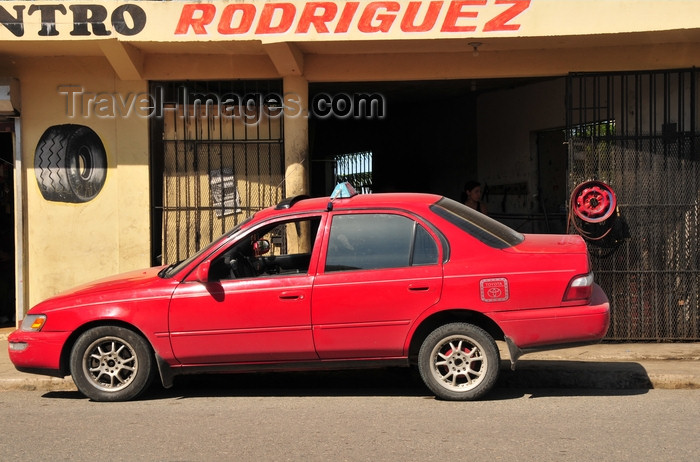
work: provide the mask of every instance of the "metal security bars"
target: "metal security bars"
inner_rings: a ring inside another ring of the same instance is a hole
[[[607,223],[609,234],[598,240],[589,240],[596,280],[609,296],[611,303],[611,326],[607,338],[619,340],[687,341],[700,339],[700,142],[697,117],[699,105],[697,92],[699,76],[695,69],[607,74],[571,74],[567,81],[567,123],[569,150],[569,192],[582,182],[593,179],[605,182],[616,192],[619,214]]]
[[[186,258],[258,210],[278,203],[284,196],[283,174],[284,170],[283,135],[281,104],[281,81],[226,81],[222,82],[153,82],[150,88],[156,96],[158,115],[152,122],[152,161],[154,245],[154,263],[169,264]]]
[[[334,173],[335,179],[335,184],[344,182],[348,182],[360,193],[368,194],[372,192],[373,179],[372,172],[372,151],[364,151],[360,152],[338,155],[334,157],[335,165]]]

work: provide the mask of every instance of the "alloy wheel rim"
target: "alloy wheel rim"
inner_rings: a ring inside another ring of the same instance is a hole
[[[94,387],[102,391],[115,392],[126,388],[133,380],[138,370],[138,359],[134,349],[128,342],[116,337],[103,337],[93,342],[85,351],[83,358],[83,368],[85,375],[90,381]]]
[[[451,391],[462,392],[472,390],[482,382],[488,369],[488,362],[481,345],[469,337],[461,335],[454,335],[444,339],[435,346],[431,353],[431,373],[440,385]]]

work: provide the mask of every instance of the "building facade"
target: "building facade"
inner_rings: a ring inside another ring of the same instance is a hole
[[[482,181],[489,215],[525,232],[572,232],[570,195],[580,182],[599,179],[616,191],[616,229],[587,230],[598,278],[613,302],[612,339],[693,340],[700,338],[698,236],[698,64],[700,53],[700,2],[636,0],[257,1],[8,1],[0,3],[0,183],[4,317],[20,319],[30,306],[67,288],[118,272],[181,260],[256,210],[295,194],[327,195],[338,178],[351,178],[356,186],[372,192],[403,190],[434,192],[458,199],[467,179]]]

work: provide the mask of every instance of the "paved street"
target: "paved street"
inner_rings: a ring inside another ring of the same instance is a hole
[[[330,380],[315,384],[266,382],[258,389],[251,377],[239,385],[228,379],[188,382],[174,391],[153,391],[147,400],[122,403],[94,403],[73,391],[9,391],[0,393],[4,422],[0,438],[3,460],[23,461],[42,460],[120,460],[353,461],[378,460],[563,461],[636,461],[644,460],[695,461],[700,448],[697,432],[700,421],[700,390],[600,390],[498,389],[484,401],[461,403],[438,401],[414,387],[377,387],[371,383],[354,391]]]

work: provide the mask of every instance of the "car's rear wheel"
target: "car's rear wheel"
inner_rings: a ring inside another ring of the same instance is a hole
[[[426,337],[419,351],[418,366],[423,381],[438,398],[448,400],[474,400],[484,395],[493,387],[497,379],[500,360],[499,351],[493,338],[485,331],[477,326],[466,323],[451,323],[439,327]]]
[[[131,330],[116,326],[101,326],[86,331],[78,338],[71,351],[70,364],[72,378],[80,391],[88,397],[96,401],[123,401],[135,398],[145,390],[153,379],[153,357],[150,347],[144,338]]]

